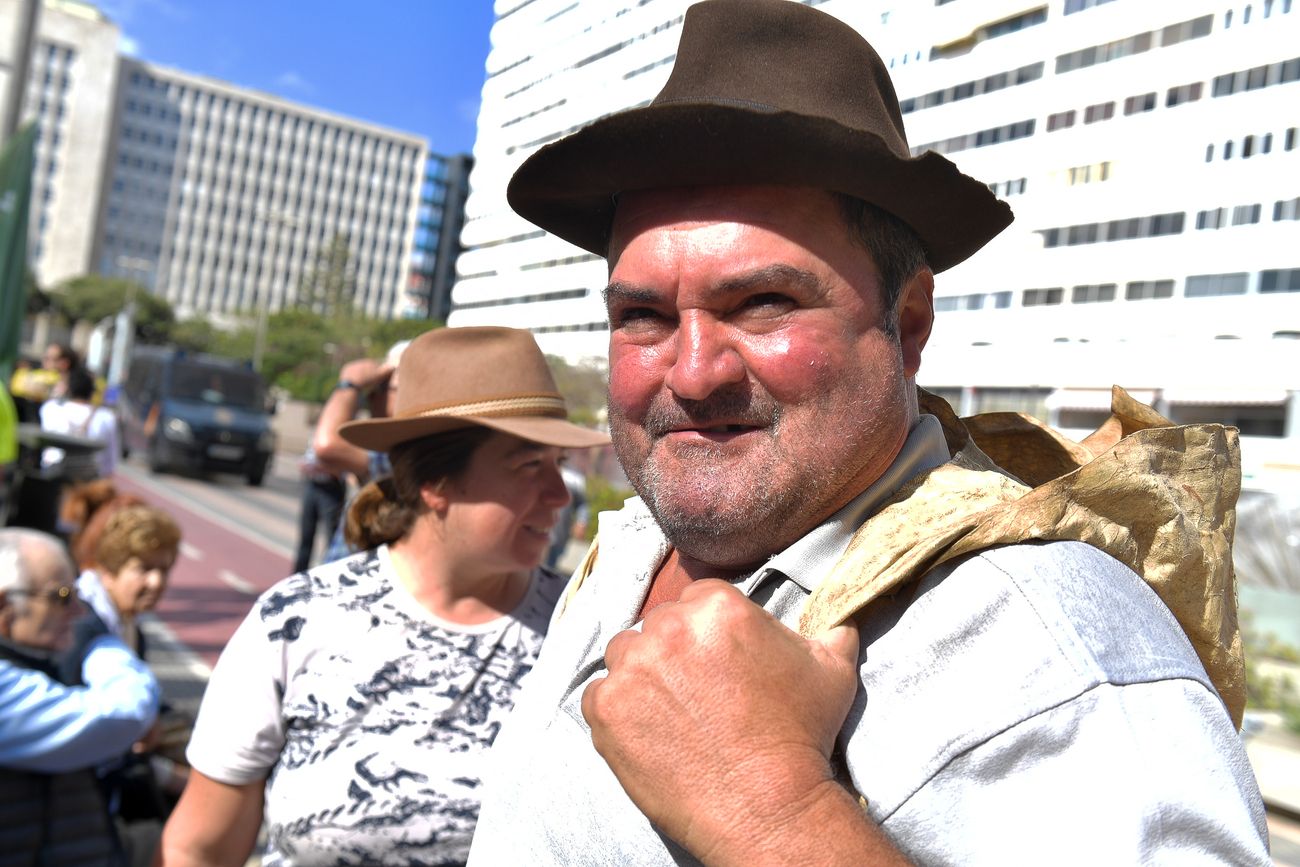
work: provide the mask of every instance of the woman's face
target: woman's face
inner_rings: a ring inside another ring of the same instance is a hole
[[[164,550],[130,558],[116,573],[101,570],[101,580],[119,613],[125,616],[134,616],[152,609],[158,602],[166,587],[170,571],[176,559],[176,551]]]
[[[566,452],[558,447],[539,445],[496,431],[475,450],[463,475],[443,486],[438,495],[445,501],[444,525],[447,550],[454,560],[486,574],[532,570],[539,565],[549,545],[549,536],[561,510],[571,499],[559,471]]]

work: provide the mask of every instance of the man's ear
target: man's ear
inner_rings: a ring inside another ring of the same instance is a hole
[[[929,268],[922,268],[905,283],[901,291],[897,309],[898,333],[905,375],[909,379],[915,377],[920,368],[922,352],[928,341],[934,321],[933,297],[934,285],[933,274]]]

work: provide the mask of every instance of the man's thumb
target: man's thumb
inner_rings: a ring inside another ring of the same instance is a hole
[[[859,629],[851,617],[843,623],[828,630],[813,638],[812,641],[820,645],[831,659],[838,661],[851,667],[856,667],[859,651]]]

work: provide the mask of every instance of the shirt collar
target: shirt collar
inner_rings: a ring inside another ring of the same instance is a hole
[[[843,554],[853,535],[879,505],[916,474],[936,467],[948,461],[950,456],[940,422],[933,415],[922,415],[911,430],[899,455],[880,478],[829,518],[786,549],[772,557],[751,579],[756,584],[773,571],[779,572],[811,594]]]

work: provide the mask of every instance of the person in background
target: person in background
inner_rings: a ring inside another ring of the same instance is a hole
[[[329,469],[316,458],[314,448],[309,444],[299,466],[302,479],[298,543],[292,571],[301,572],[310,566],[318,529],[323,529],[328,542],[340,525],[347,491],[346,481],[341,475]]]
[[[19,446],[18,434],[19,416],[15,402],[4,385],[0,382],[0,526],[6,525],[10,510],[10,502],[15,486]]]
[[[46,347],[42,356],[42,368],[52,374],[47,400],[64,397],[68,391],[68,376],[71,371],[82,366],[79,354],[67,343],[53,342]]]
[[[373,359],[359,359],[346,363],[340,371],[339,380],[322,409],[311,443],[317,464],[324,470],[345,478],[350,476],[362,485],[387,474],[390,470],[386,454],[357,447],[340,435],[341,426],[356,418],[364,408],[372,419],[390,416],[393,407],[398,383],[396,373],[402,355],[411,341],[404,340],[391,345],[383,362]],[[322,562],[331,562],[355,552],[345,541],[343,521],[334,528]]]
[[[42,454],[42,465],[48,468],[75,461],[77,469],[65,464],[65,471],[76,480],[83,481],[95,475],[107,478],[114,472],[119,454],[117,419],[112,410],[94,404],[95,380],[86,368],[76,367],[67,372],[65,397],[47,400],[40,408],[41,429],[54,433],[70,435],[101,442],[103,446],[92,455],[68,456],[63,448],[47,447]]]
[[[24,423],[39,423],[39,409],[41,404],[48,399],[53,386],[59,379],[58,371],[44,369],[39,359],[20,357],[16,362],[14,371],[9,384],[9,389],[17,407],[20,420]]]
[[[585,476],[569,463],[562,468],[562,476],[570,496],[570,501],[563,511],[552,533],[551,544],[544,563],[550,568],[558,569],[570,541],[585,534],[588,517],[588,511]]]
[[[0,858],[23,864],[119,864],[123,857],[92,769],[127,749],[150,729],[159,707],[159,687],[152,673],[118,638],[104,634],[87,649],[79,676],[84,686],[70,686],[57,679],[57,654],[70,646],[73,622],[82,609],[73,585],[74,569],[60,540],[32,529],[0,528],[0,793],[0,838],[6,843]]]
[[[170,515],[129,495],[112,496],[90,511],[88,519],[72,546],[82,571],[75,586],[88,611],[75,623],[73,643],[60,662],[60,679],[67,684],[78,686],[86,655],[101,636],[112,635],[127,645],[139,659],[146,660],[146,641],[138,616],[154,608],[166,589],[168,577],[179,553],[180,529]],[[167,813],[185,783],[185,769],[152,749],[160,734],[161,719],[144,739],[97,769],[100,785],[132,865],[149,865],[152,861]],[[71,490],[68,497],[77,496],[79,489]]]
[[[406,350],[399,365],[400,386],[392,416],[349,422],[340,432],[353,446],[389,455],[393,475],[369,483],[357,496],[346,519],[350,541],[364,551],[284,580],[262,595],[228,644],[211,676],[188,751],[193,776],[164,832],[165,865],[243,865],[265,820],[267,843],[264,864],[460,864],[467,854],[480,800],[482,762],[535,659],[566,580],[540,565],[557,515],[569,499],[560,471],[567,449],[604,444],[606,435],[571,424],[544,357],[528,331],[491,327],[442,329],[421,335]]]

